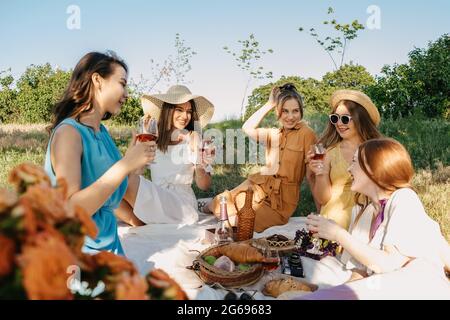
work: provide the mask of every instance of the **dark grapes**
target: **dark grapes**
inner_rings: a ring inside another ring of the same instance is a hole
[[[336,251],[338,247],[338,243],[334,241],[330,241],[322,238],[318,239],[314,238],[312,232],[305,229],[301,229],[296,231],[295,240],[295,246],[298,253],[303,256],[309,257],[316,260],[319,260],[324,257],[329,255],[334,256],[336,255]],[[315,247],[322,253],[320,254],[314,254],[308,251]]]

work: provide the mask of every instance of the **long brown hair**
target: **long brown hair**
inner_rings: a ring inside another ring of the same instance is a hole
[[[370,139],[374,139],[382,137],[382,136],[377,127],[371,119],[366,109],[359,104],[353,101],[349,100],[342,100],[336,104],[331,113],[335,113],[338,106],[342,104],[346,107],[349,111],[358,133],[361,138],[363,142]],[[319,141],[323,144],[325,148],[329,148],[334,146],[342,140],[342,138],[337,131],[335,125],[328,121],[327,126],[322,136]]]
[[[74,69],[68,86],[59,102],[57,102],[53,109],[53,116],[52,123],[47,129],[49,133],[61,122],[66,118],[73,117],[78,121],[83,113],[90,111],[93,107],[94,93],[94,87],[91,79],[93,74],[97,73],[103,78],[107,78],[113,74],[116,66],[122,66],[128,73],[128,68],[126,64],[112,52],[105,54],[97,52],[90,52],[83,56]],[[106,112],[102,120],[108,120],[112,115]]]
[[[401,188],[412,188],[411,183],[414,173],[412,162],[409,154],[403,145],[394,139],[386,138],[367,140],[358,147],[358,161],[361,168],[368,177],[379,187],[384,190],[392,192]],[[364,208],[368,203],[368,198],[361,203],[360,195],[357,193],[355,199],[357,204]]]
[[[287,83],[279,87],[280,88],[280,92],[277,98],[277,103],[276,108],[277,116],[278,120],[281,116],[282,110],[282,108],[286,101],[292,99],[296,100],[298,104],[300,109],[301,119],[303,118],[303,114],[304,114],[303,110],[304,106],[303,100],[300,94],[297,90],[294,84],[290,83]]]
[[[157,142],[157,146],[160,151],[165,152],[167,151],[169,145],[172,144],[171,137],[174,130],[173,121],[173,116],[176,105],[164,102],[162,106],[161,112],[158,123],[158,129],[159,133]],[[192,110],[192,115],[190,121],[184,129],[191,132],[194,131],[194,123],[199,120],[198,113],[197,115],[196,105],[194,100],[189,100]]]

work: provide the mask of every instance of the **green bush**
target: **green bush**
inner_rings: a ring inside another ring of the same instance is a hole
[[[13,89],[12,86],[14,79],[11,74],[1,75],[6,72],[6,71],[2,71],[0,74],[0,124],[14,118],[14,114],[18,111],[15,108],[15,102],[17,94],[17,90]]]
[[[45,123],[50,121],[52,109],[55,103],[59,100],[70,80],[71,71],[64,71],[57,69],[55,70],[48,64],[37,66],[31,65],[17,81],[17,86],[18,92],[15,103],[18,110],[18,116],[15,121],[23,123]]]
[[[363,66],[351,64],[346,64],[336,71],[325,74],[321,81],[311,78],[306,79],[296,76],[285,77],[283,76],[276,82],[267,84],[255,89],[252,94],[248,99],[248,104],[246,108],[245,119],[247,119],[259,108],[267,101],[271,90],[273,86],[280,86],[289,82],[294,84],[304,99],[305,107],[305,113],[326,113],[329,109],[329,99],[333,91],[345,88],[347,89],[364,90],[375,83],[374,79]],[[268,117],[273,120],[275,116],[272,110]]]
[[[428,117],[450,119],[450,36],[446,33],[436,41],[429,43],[428,48],[424,49],[416,48],[409,53],[409,62],[406,64],[395,64],[392,66],[384,66],[381,71],[381,75],[377,77],[377,83],[366,90],[368,94],[380,109],[384,116],[396,118],[407,116],[420,112]]]

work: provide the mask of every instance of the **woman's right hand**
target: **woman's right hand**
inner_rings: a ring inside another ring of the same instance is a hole
[[[273,87],[269,96],[268,103],[269,104],[273,107],[276,107],[279,94],[280,94],[280,88],[278,86],[274,86],[276,87]]]
[[[313,172],[316,176],[321,175],[329,174],[328,173],[328,169],[325,163],[325,159],[319,160],[313,160],[314,154],[310,149],[306,155],[306,159],[308,163],[308,167],[312,173]]]
[[[154,141],[148,142],[136,143],[136,135],[133,131],[132,136],[133,134],[132,140],[128,149],[125,155],[122,160],[126,163],[129,172],[133,172],[144,167],[155,159],[156,144]]]

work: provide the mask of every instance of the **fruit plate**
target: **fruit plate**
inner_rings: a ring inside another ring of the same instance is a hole
[[[222,245],[216,245],[211,247],[210,247],[200,253],[193,262],[193,264],[190,268],[199,276],[201,280],[207,284],[211,284],[218,283],[227,288],[236,288],[250,285],[258,281],[264,273],[264,267],[262,263],[254,263],[246,270],[225,271],[212,265],[205,261],[205,257],[209,256],[220,257],[219,249]]]
[[[336,256],[339,246],[337,242],[319,238],[314,237],[312,232],[303,229],[296,231],[296,235],[294,240],[295,244],[295,251],[299,253],[302,257],[303,256],[311,258],[315,260],[319,260],[327,256]]]

